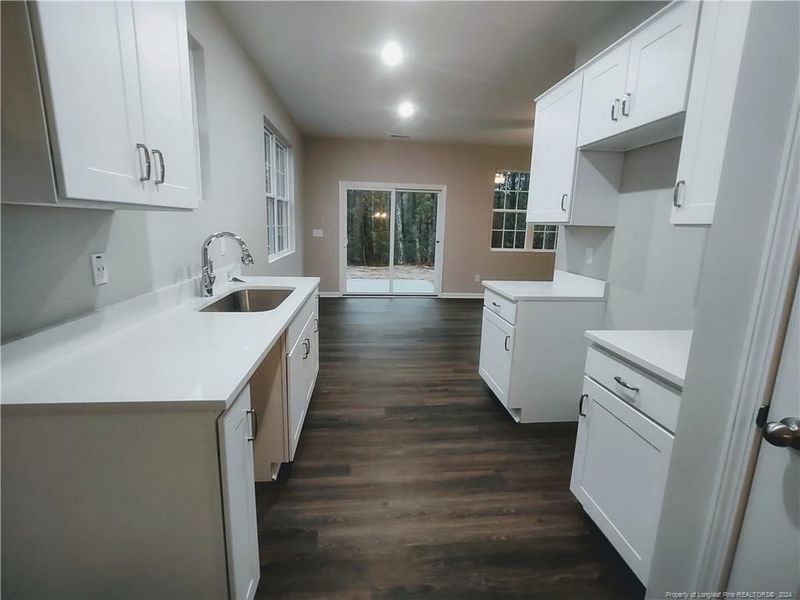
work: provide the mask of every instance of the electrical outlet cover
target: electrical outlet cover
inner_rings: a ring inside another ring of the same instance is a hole
[[[93,279],[94,286],[100,286],[108,283],[109,279],[108,270],[106,264],[106,257],[104,253],[99,253],[90,255],[90,259]]]

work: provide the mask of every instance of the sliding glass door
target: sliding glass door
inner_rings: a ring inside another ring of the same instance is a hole
[[[342,184],[342,223],[344,231],[344,244],[340,278],[343,292],[349,294],[435,295],[440,292],[441,273],[439,268],[441,239],[438,233],[443,230],[443,189],[429,189],[416,186],[385,186],[366,184]]]

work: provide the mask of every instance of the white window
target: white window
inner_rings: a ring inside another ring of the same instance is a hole
[[[294,250],[293,206],[293,186],[291,149],[265,124],[264,128],[265,178],[265,187],[267,218],[267,239],[268,257],[270,261],[275,260],[290,253]]]
[[[557,226],[551,225],[528,224],[526,220],[529,186],[529,173],[520,171],[499,171],[495,173],[492,213],[491,249],[502,251],[555,251],[557,238]]]

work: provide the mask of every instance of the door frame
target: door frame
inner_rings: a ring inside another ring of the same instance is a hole
[[[446,194],[447,186],[443,184],[415,184],[353,181],[339,180],[339,219],[338,246],[339,291],[341,295],[364,296],[415,296],[438,297],[442,292],[442,287],[445,241]],[[390,275],[394,265],[394,215],[396,195],[398,191],[429,191],[438,193],[436,227],[436,249],[434,269],[434,292],[430,294],[391,291],[386,293],[348,292],[346,288],[347,256],[346,250],[347,244],[346,222],[347,192],[350,189],[377,191],[387,191],[391,192],[390,207],[391,216],[390,233],[390,250],[389,257]]]

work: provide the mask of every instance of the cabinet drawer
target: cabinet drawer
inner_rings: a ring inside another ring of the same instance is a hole
[[[509,300],[487,289],[485,291],[484,306],[511,324],[515,324],[516,320],[517,303]]]
[[[586,375],[596,381],[670,431],[674,433],[680,404],[680,397],[679,393],[632,367],[592,346],[588,349],[585,370]]]

